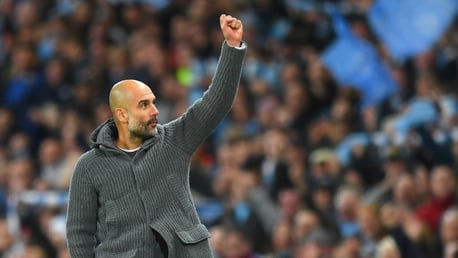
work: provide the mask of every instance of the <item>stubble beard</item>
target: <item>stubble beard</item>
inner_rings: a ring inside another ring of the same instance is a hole
[[[137,138],[143,140],[147,138],[151,137],[157,134],[157,127],[152,128],[149,128],[150,124],[156,122],[157,124],[157,118],[154,117],[146,122],[129,121],[128,126],[128,130],[131,138]]]

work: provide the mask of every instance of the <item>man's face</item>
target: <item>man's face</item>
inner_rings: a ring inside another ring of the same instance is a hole
[[[445,198],[451,195],[455,190],[456,184],[455,185],[455,180],[453,176],[453,172],[450,171],[450,168],[446,167],[438,167],[433,170],[431,177],[431,187],[432,193],[435,197],[440,198]]]
[[[134,93],[132,97],[132,101],[128,113],[128,130],[130,134],[130,137],[140,138],[144,139],[153,136],[157,133],[157,117],[159,112],[155,105],[155,97],[149,88],[142,88],[142,89]]]

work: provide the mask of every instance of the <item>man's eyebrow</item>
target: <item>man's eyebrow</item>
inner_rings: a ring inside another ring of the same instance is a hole
[[[148,100],[144,99],[140,100],[139,100],[137,104],[140,105],[141,104],[148,103]]]
[[[148,99],[145,99],[139,100],[138,105],[145,103],[146,103],[146,104],[150,102],[150,101],[154,103],[156,100],[155,96],[154,98],[150,99],[152,100]]]

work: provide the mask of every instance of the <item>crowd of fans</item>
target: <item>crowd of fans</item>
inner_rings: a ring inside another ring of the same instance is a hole
[[[458,19],[451,25],[436,44],[423,53],[402,62],[396,61],[371,30],[365,16],[372,0],[327,1],[341,8],[354,34],[374,44],[399,86],[399,91],[376,105],[362,107],[360,103],[363,96],[349,85],[338,85],[320,60],[320,55],[335,37],[330,18],[315,5],[299,9],[290,1],[256,0],[247,1],[175,0],[126,1],[118,0],[40,0],[0,0],[0,257],[10,258],[69,257],[65,242],[65,202],[73,167],[80,154],[87,150],[90,132],[100,123],[111,116],[107,94],[114,83],[125,78],[138,79],[148,84],[156,95],[160,122],[164,123],[178,116],[203,93],[210,83],[223,39],[219,28],[218,15],[226,12],[241,19],[244,25],[244,39],[249,46],[239,90],[232,111],[194,155],[190,179],[198,212],[212,234],[211,242],[216,257],[239,258],[259,257],[290,258],[416,257],[421,258],[458,257],[458,205],[456,180],[458,164]]]

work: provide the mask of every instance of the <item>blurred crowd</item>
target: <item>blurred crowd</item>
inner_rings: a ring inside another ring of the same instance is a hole
[[[244,25],[244,39],[249,46],[239,90],[232,110],[211,136],[196,152],[192,162],[190,180],[196,206],[202,220],[211,231],[215,257],[226,258],[358,258],[416,258],[458,257],[458,191],[457,182],[458,156],[458,18],[444,33],[436,44],[423,53],[402,62],[394,60],[387,49],[372,32],[365,15],[372,4],[372,0],[342,0],[326,1],[340,7],[354,34],[374,44],[398,85],[398,91],[376,105],[360,106],[363,95],[349,85],[339,85],[320,60],[320,54],[335,38],[331,20],[313,1],[235,0],[132,0],[0,0],[0,258],[69,258],[65,242],[66,195],[73,167],[79,156],[88,149],[89,134],[100,123],[111,116],[108,101],[109,90],[115,82],[129,77],[149,84],[156,96],[160,122],[164,123],[177,117],[205,91],[211,81],[223,39],[219,27],[218,16],[224,12],[240,18]],[[300,2],[311,3],[298,8]]]

